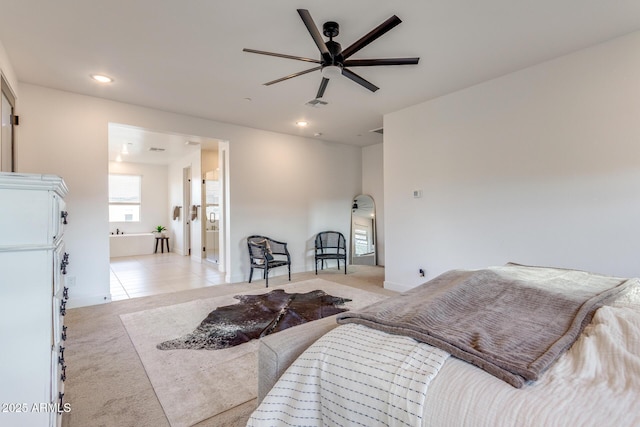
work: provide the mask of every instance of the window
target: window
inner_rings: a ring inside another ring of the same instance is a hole
[[[353,238],[354,236],[355,254],[357,256],[363,255],[373,252],[370,246],[369,233],[367,225],[358,224],[354,224],[354,231]]]
[[[141,193],[141,176],[137,175],[123,175],[109,174],[109,222],[140,222]]]

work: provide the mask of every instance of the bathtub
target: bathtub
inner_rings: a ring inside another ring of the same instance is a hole
[[[137,234],[125,234],[111,235],[109,236],[110,248],[110,257],[116,257],[154,254],[155,239],[156,235],[153,233],[139,233]]]

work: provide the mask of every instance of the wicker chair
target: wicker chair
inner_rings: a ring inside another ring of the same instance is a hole
[[[325,231],[317,234],[315,241],[315,271],[317,276],[318,270],[318,261],[322,262],[321,269],[324,269],[325,263],[326,260],[333,259],[337,260],[338,268],[340,270],[340,260],[344,260],[344,270],[347,275],[347,258],[346,241],[344,236],[342,233],[334,231]]]
[[[287,265],[288,269],[289,281],[291,280],[291,262],[290,255],[287,248],[287,243],[277,241],[267,237],[258,235],[252,235],[247,238],[250,260],[250,272],[249,283],[251,283],[254,269],[263,269],[263,277],[266,281],[266,287],[268,287],[268,274],[271,269]]]

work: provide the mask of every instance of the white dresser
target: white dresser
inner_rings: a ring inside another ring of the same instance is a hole
[[[63,322],[68,294],[64,279],[69,261],[63,239],[67,216],[64,199],[68,190],[62,178],[51,175],[0,173],[0,300],[2,304],[0,315],[0,427],[60,426],[62,412],[70,410],[69,404],[64,402],[64,381],[65,377],[64,344],[66,332]]]

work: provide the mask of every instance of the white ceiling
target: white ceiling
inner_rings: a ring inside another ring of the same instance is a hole
[[[382,142],[382,136],[369,130],[381,127],[383,115],[505,74],[640,29],[640,0],[417,0],[387,1],[374,0],[272,1],[259,0],[225,1],[113,0],[106,2],[67,0],[0,0],[0,38],[20,81],[73,92],[125,102],[183,114],[289,134],[309,136],[322,132],[320,139],[363,146]],[[374,94],[343,77],[331,81],[323,99],[328,105],[315,109],[304,104],[315,97],[321,78],[319,70],[269,87],[262,83],[309,68],[315,64],[242,52],[243,47],[319,59],[316,47],[295,9],[306,7],[319,27],[327,20],[338,21],[342,33],[335,39],[346,47],[395,13],[404,22],[353,56],[359,58],[420,56],[419,65],[359,68],[354,71],[381,88]],[[116,80],[103,86],[88,79],[92,73],[105,73]],[[311,124],[305,129],[295,128],[295,121],[305,119]]]
[[[110,123],[108,131],[109,147],[109,161],[116,161],[165,165],[196,151],[201,150],[215,151],[218,147],[218,140],[198,136],[158,132],[137,127],[114,123]]]

